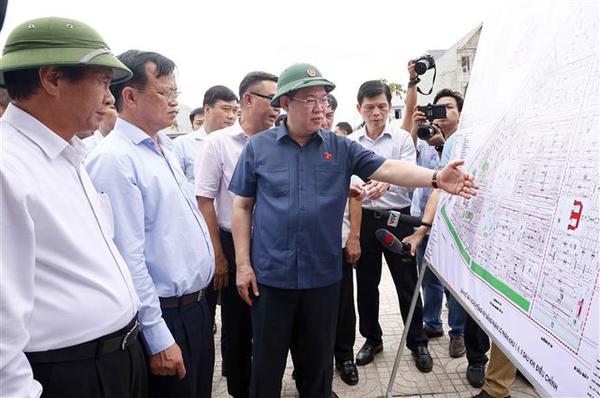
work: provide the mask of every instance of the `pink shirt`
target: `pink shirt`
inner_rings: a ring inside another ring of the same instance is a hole
[[[248,138],[237,120],[232,126],[211,133],[205,140],[195,164],[195,195],[215,199],[214,203],[219,227],[228,231],[231,231],[231,217],[234,194],[227,189],[243,148],[248,140]]]

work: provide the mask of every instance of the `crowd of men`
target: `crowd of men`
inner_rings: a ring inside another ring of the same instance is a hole
[[[351,386],[360,382],[356,366],[366,366],[383,348],[383,334],[378,318],[382,255],[392,275],[403,319],[407,317],[428,230],[390,223],[391,212],[416,215],[431,222],[441,190],[468,198],[476,193],[476,183],[450,157],[463,101],[461,93],[441,90],[434,101],[446,107],[447,117],[436,121],[436,134],[426,142],[416,139],[416,127],[427,122],[416,108],[418,78],[410,61],[406,113],[401,126],[390,123],[391,95],[388,85],[375,80],[362,83],[357,94],[357,109],[365,123],[356,131],[346,122],[334,123],[337,102],[331,91],[336,87],[311,64],[290,65],[278,76],[265,72],[249,72],[240,82],[238,94],[221,85],[206,91],[202,106],[189,115],[194,131],[172,141],[160,132],[174,123],[178,108],[174,61],[156,52],[129,50],[115,57],[99,34],[82,22],[61,18],[44,18],[21,23],[8,37],[0,63],[0,85],[6,87],[10,101],[0,122],[2,142],[2,272],[1,287],[0,396],[95,397],[211,397],[215,351],[213,334],[217,301],[221,307],[223,368],[229,394],[235,397],[279,397],[288,351],[293,358],[295,383],[301,397],[331,397],[334,362],[343,381]],[[424,286],[424,305],[418,300],[406,342],[418,370],[428,373],[434,367],[427,340],[443,335],[440,312],[445,287],[430,273]],[[489,340],[446,291],[450,305],[450,356],[468,355],[468,381],[477,388],[483,386]],[[383,227],[412,245],[417,257],[395,254],[376,240],[375,231]],[[359,330],[365,343],[354,356],[356,320],[352,270],[356,269]],[[479,397],[507,395],[492,380],[485,385]],[[512,376],[503,362],[503,384]],[[92,134],[82,142],[76,134]]]

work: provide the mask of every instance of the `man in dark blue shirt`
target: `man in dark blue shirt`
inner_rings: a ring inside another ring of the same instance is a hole
[[[250,305],[253,328],[253,359],[250,397],[280,397],[282,376],[286,365],[287,352],[290,348],[297,371],[296,383],[301,397],[330,397],[333,372],[332,364],[340,281],[342,274],[340,254],[342,218],[352,175],[406,186],[439,187],[449,192],[468,197],[475,193],[472,177],[458,169],[462,162],[452,162],[438,173],[401,160],[386,160],[358,144],[320,128],[328,101],[326,94],[336,86],[324,78],[314,66],[306,64],[294,64],[281,73],[272,105],[284,108],[288,116],[285,122],[250,139],[241,155],[229,187],[236,195],[233,208],[232,229],[235,244],[237,268],[236,283],[240,296]],[[249,245],[253,225],[252,250]]]

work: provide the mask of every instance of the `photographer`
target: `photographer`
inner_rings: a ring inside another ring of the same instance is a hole
[[[450,340],[449,353],[451,357],[461,357],[466,350],[468,365],[466,375],[469,382],[473,387],[482,387],[485,373],[485,365],[488,360],[486,353],[489,348],[489,338],[467,314],[458,302],[443,286],[434,273],[427,268],[423,281],[424,306],[423,311],[424,328],[429,338],[439,337],[443,335],[441,312],[443,296],[445,291],[449,306],[448,321],[450,328]],[[416,110],[413,116],[413,126],[411,133],[416,142],[418,164],[425,167],[435,167],[434,161],[436,153],[440,156],[439,167],[449,163],[453,147],[457,137],[456,133],[464,100],[461,94],[449,89],[441,89],[434,98],[434,105],[445,105],[447,117],[429,122],[423,112]],[[410,214],[422,217],[424,222],[431,223],[434,217],[440,193],[438,189],[432,191],[428,199],[424,198],[430,194],[424,189],[416,189]],[[411,244],[411,254],[417,254],[417,261],[422,261],[428,239],[429,227],[422,226],[412,235],[402,240]],[[425,141],[417,139],[417,130],[427,126],[433,127],[431,136]]]

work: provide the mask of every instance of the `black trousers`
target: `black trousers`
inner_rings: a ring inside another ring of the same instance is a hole
[[[469,364],[485,364],[488,362],[488,358],[486,354],[490,348],[490,341],[488,336],[467,312],[466,316],[464,334],[464,339],[466,351],[466,356]]]
[[[223,250],[229,265],[229,283],[227,287],[221,290],[221,302],[222,336],[226,336],[226,344],[222,345],[223,361],[226,365],[228,393],[235,398],[248,397],[250,384],[252,349],[252,326],[250,314],[250,308],[240,297],[236,288],[236,272],[235,253],[232,234],[220,229],[219,236]]]
[[[393,253],[380,244],[375,235],[375,231],[381,228],[386,228],[397,237],[401,239],[413,233],[413,227],[401,224],[396,227],[387,227],[387,217],[377,218],[363,209],[360,240],[361,248],[361,256],[357,264],[357,296],[359,319],[359,331],[369,344],[378,345],[382,343],[382,330],[378,320],[379,310],[379,292],[378,287],[381,279],[382,265],[382,253],[386,260],[397,292],[402,318],[406,321],[418,277],[417,268],[415,258],[409,255],[405,256]],[[421,297],[419,296],[407,336],[407,347],[412,350],[419,346],[426,346],[428,342],[427,337],[423,329],[423,314]],[[409,207],[401,210],[404,215],[409,213]]]
[[[334,351],[334,355],[336,363],[340,364],[345,361],[354,360],[354,353],[353,348],[355,341],[356,318],[354,300],[353,265],[345,262],[345,253],[342,253],[342,267],[343,274],[340,288],[338,312],[336,332]]]
[[[120,350],[92,359],[46,363],[31,363],[34,378],[43,386],[42,398],[110,398],[114,397],[143,398],[147,397],[148,392],[147,375],[147,366],[142,346],[138,339],[124,350]]]
[[[251,310],[253,333],[253,355],[250,396],[254,398],[278,398],[281,394],[281,381],[286,365],[288,349],[290,349],[297,374],[296,385],[301,398],[330,398],[333,373],[333,354],[340,284],[336,284],[320,288],[295,290],[274,288],[259,284],[260,296],[254,300]]]
[[[212,393],[212,385],[214,362],[214,343],[212,329],[212,322],[206,300],[202,299],[201,301],[177,308],[162,309],[162,315],[177,344],[181,350],[186,370],[186,375],[182,381],[175,376],[167,376],[149,375],[149,389],[150,397],[161,398],[203,398],[210,397]]]

